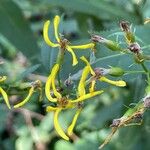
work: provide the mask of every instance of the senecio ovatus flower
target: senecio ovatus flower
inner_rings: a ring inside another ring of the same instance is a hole
[[[7,93],[4,91],[2,87],[0,87],[0,93],[2,96],[8,108],[11,109],[11,107],[9,102]],[[8,78],[5,76],[0,76],[0,82],[2,82],[6,80]]]
[[[44,25],[43,32],[43,36],[45,41],[49,46],[54,47],[59,47],[60,49],[65,51],[66,50],[71,53],[73,61],[73,66],[77,64],[78,62],[77,58],[74,52],[74,49],[86,49],[90,48],[93,49],[95,45],[94,43],[90,43],[82,45],[70,45],[68,40],[59,36],[58,31],[58,27],[60,22],[60,18],[59,16],[55,16],[54,21],[54,33],[57,43],[53,43],[49,38],[48,33],[50,24],[50,20],[46,21]]]
[[[91,80],[91,88],[92,92],[95,85],[96,81],[95,83],[95,80],[99,80],[99,81],[108,83],[113,85],[122,87],[126,86],[126,82],[122,80],[114,81],[109,79],[104,76],[104,72],[103,74],[100,69],[96,68],[97,69],[93,70],[90,64],[87,59],[86,59],[83,55],[80,59],[84,61],[86,64],[88,68],[87,70],[89,70],[89,71],[93,77]]]
[[[49,76],[46,82],[45,89],[46,96],[50,102],[54,102],[56,103],[56,107],[51,106],[47,106],[46,111],[49,112],[54,111],[54,126],[57,132],[63,139],[68,140],[69,140],[69,136],[71,136],[73,132],[73,129],[76,123],[78,117],[82,109],[82,107],[78,107],[82,101],[83,102],[85,100],[90,99],[90,98],[100,94],[104,91],[103,90],[95,91],[95,87],[96,81],[97,79],[101,81],[105,82],[118,86],[125,86],[126,84],[125,82],[121,80],[117,81],[113,81],[105,77],[97,71],[92,69],[91,65],[90,64],[87,59],[83,56],[81,58],[86,64],[86,65],[83,70],[82,73],[78,86],[77,95],[76,99],[70,99],[69,96],[63,96],[61,92],[58,91],[56,85],[55,80],[60,68],[60,65],[56,63],[53,67]],[[77,110],[73,119],[73,120],[67,130],[67,135],[64,131],[60,125],[58,120],[60,112],[63,110],[76,108],[77,106]],[[87,79],[89,75],[93,75],[92,76],[90,83],[89,91],[87,93],[86,91]]]
[[[91,90],[89,93],[86,93],[85,88],[86,85],[85,84],[86,79],[88,76],[89,71],[85,68],[87,68],[86,66],[83,71],[82,76],[79,82],[78,89],[77,98],[73,100],[74,99],[71,99],[66,96],[61,96],[63,95],[59,92],[57,90],[55,82],[55,79],[59,70],[59,64],[55,64],[47,80],[45,87],[45,92],[47,97],[49,101],[54,102],[56,102],[56,107],[48,106],[47,105],[46,111],[49,112],[54,111],[54,126],[57,132],[63,139],[68,140],[69,140],[69,137],[67,136],[71,136],[73,132],[73,130],[79,115],[82,109],[80,103],[90,98],[100,94],[103,92],[102,90],[98,91]],[[63,110],[67,109],[71,109],[76,108],[77,106],[77,110],[73,119],[67,130],[67,135],[64,131],[60,125],[58,120],[59,116],[59,113]],[[53,97],[51,94],[52,90],[53,92]]]

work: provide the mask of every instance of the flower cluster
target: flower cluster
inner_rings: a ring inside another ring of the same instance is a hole
[[[101,37],[94,34],[91,39],[93,41],[86,44],[76,45],[72,45],[67,39],[60,35],[58,31],[60,20],[60,16],[55,16],[53,23],[54,29],[54,35],[57,43],[52,42],[49,37],[48,33],[50,24],[49,20],[45,22],[43,29],[43,36],[45,41],[50,47],[54,47],[59,49],[58,57],[51,70],[46,82],[45,87],[45,93],[46,97],[50,103],[46,108],[46,112],[54,112],[54,127],[57,132],[63,139],[68,140],[73,134],[73,130],[80,114],[83,109],[83,103],[84,101],[101,94],[104,92],[102,89],[100,90],[95,87],[98,82],[105,82],[109,84],[117,86],[122,87],[126,86],[126,82],[122,80],[113,81],[105,76],[110,75],[116,77],[121,76],[125,73],[121,68],[117,67],[112,67],[108,69],[104,68],[96,67],[98,68],[93,68],[88,60],[85,56],[80,57],[80,61],[84,62],[85,66],[82,71],[79,81],[76,86],[70,92],[66,92],[65,89],[66,88],[60,78],[60,70],[63,64],[64,53],[69,52],[72,56],[72,66],[78,65],[78,59],[74,51],[78,49],[86,50],[87,49],[95,50],[97,41],[105,44],[109,48],[113,50],[118,50],[122,51],[118,44],[114,42]],[[42,85],[40,80],[36,80],[36,81],[26,84],[24,88],[28,90],[28,93],[26,97],[18,103],[13,106],[13,108],[18,108],[22,106],[27,103],[30,99],[34,92],[39,91],[40,93],[40,101],[42,98]],[[66,131],[62,128],[59,122],[59,115],[63,110],[67,110],[69,109],[76,109],[75,114],[71,122]],[[133,38],[127,25],[125,23],[121,25],[123,29],[126,33],[128,43],[133,42]],[[11,105],[10,105],[6,91],[0,86],[0,92],[8,108],[11,109]],[[2,76],[0,79],[0,83],[6,80],[6,76]],[[72,82],[71,81],[65,84],[69,86]],[[145,105],[149,105],[149,101],[148,104],[146,103]],[[74,94],[76,96],[71,96]]]
[[[66,38],[59,36],[58,29],[60,20],[60,16],[55,16],[53,23],[54,27],[54,33],[57,43],[53,43],[49,38],[48,34],[50,22],[49,20],[45,22],[43,30],[43,36],[46,43],[51,47],[58,47],[59,51],[57,60],[52,69],[50,72],[50,74],[47,79],[45,87],[45,94],[47,98],[51,103],[50,106],[46,106],[46,111],[49,112],[54,111],[54,126],[57,132],[63,139],[68,140],[69,140],[69,137],[73,134],[73,130],[75,126],[77,120],[83,108],[83,103],[84,101],[100,94],[104,92],[103,90],[96,90],[96,85],[97,81],[104,82],[117,86],[123,87],[127,85],[126,84],[123,80],[115,81],[111,80],[106,77],[107,73],[108,74],[116,76],[123,75],[123,70],[120,70],[122,69],[116,67],[108,69],[102,68],[92,68],[92,67],[89,62],[84,56],[80,57],[80,59],[84,62],[86,66],[83,68],[82,72],[81,77],[77,86],[76,97],[72,98],[71,93],[65,93],[61,84],[57,84],[62,82],[60,79],[56,80],[57,77],[60,72],[60,69],[63,63],[62,60],[63,57],[65,52],[70,52],[72,56],[72,66],[77,65],[78,61],[77,57],[73,50],[80,49],[84,49],[82,50],[89,49],[89,48],[93,50],[95,47],[95,41],[82,45],[71,45],[69,41]],[[77,110],[74,116],[72,121],[69,126],[66,132],[64,131],[59,123],[59,115],[62,110],[70,109],[74,109],[75,107]]]
[[[46,106],[46,112],[54,112],[54,117],[53,119],[54,127],[59,136],[68,141],[73,135],[73,131],[75,127],[78,118],[84,108],[83,105],[85,101],[101,94],[104,92],[104,89],[99,89],[95,86],[99,83],[102,82],[116,86],[122,87],[126,86],[126,82],[122,80],[112,80],[106,76],[109,75],[114,77],[118,77],[123,76],[125,72],[122,68],[116,67],[104,68],[98,67],[94,68],[88,59],[84,56],[77,58],[75,51],[78,50],[83,50],[92,49],[92,55],[95,51],[97,43],[103,44],[104,46],[113,51],[123,53],[130,54],[134,57],[134,61],[143,68],[143,72],[147,75],[147,84],[148,84],[144,98],[140,101],[133,107],[127,110],[122,117],[113,120],[110,126],[112,128],[112,132],[107,136],[105,140],[99,148],[103,148],[107,144],[118,129],[125,126],[136,125],[140,125],[142,122],[142,117],[146,110],[150,108],[150,72],[144,63],[146,60],[150,60],[150,56],[144,54],[140,45],[137,41],[135,34],[132,30],[131,26],[128,22],[124,21],[120,22],[120,27],[124,35],[126,43],[126,48],[121,47],[118,42],[113,41],[100,36],[101,35],[92,35],[89,43],[78,45],[72,45],[68,39],[67,39],[59,33],[59,29],[60,17],[56,15],[53,21],[54,35],[56,42],[51,41],[49,37],[49,32],[50,22],[49,20],[44,23],[43,32],[43,38],[47,45],[54,48],[58,48],[59,52],[58,53],[57,59],[50,71],[50,73],[47,78],[44,88],[46,97],[49,103]],[[6,81],[7,77],[5,76],[0,76],[0,93],[6,104],[9,109],[13,108],[16,109],[22,106],[28,102],[35,92],[39,91],[39,100],[43,99],[42,98],[42,84],[40,80],[37,80],[33,82],[26,83],[22,83],[23,85],[21,89],[28,91],[27,95],[21,100],[12,106],[9,101],[9,89],[5,81]],[[74,83],[70,77],[65,82],[60,78],[61,68],[63,65],[63,59],[68,51],[71,55],[72,59],[72,66],[77,65],[79,61],[83,62],[85,66],[81,71],[80,77],[76,84],[75,83],[72,89],[71,85]],[[67,110],[72,110],[74,109],[76,110],[72,120],[68,126],[66,130],[64,130],[59,122],[59,116],[62,111]],[[150,22],[149,18],[143,23],[145,24]]]

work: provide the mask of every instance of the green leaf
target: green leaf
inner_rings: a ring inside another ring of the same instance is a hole
[[[40,51],[32,32],[31,31],[28,24],[23,16],[21,11],[18,7],[13,1],[9,0],[1,0],[0,3],[0,21],[1,19],[0,28],[0,33],[8,39],[18,50],[22,51],[24,55],[25,55],[31,59],[34,59],[31,57],[35,57],[39,51]]]
[[[109,17],[109,19],[116,19],[120,18],[127,19],[131,21],[131,20],[133,21],[137,20],[134,15],[134,14],[127,12],[124,8],[119,5],[118,6],[114,4],[101,0],[102,1],[94,0],[78,0],[74,1],[66,0],[44,0],[46,1],[42,1],[48,5],[55,7],[61,7],[65,9],[70,9],[78,12],[87,14],[92,15],[93,15],[98,18],[108,18],[108,15],[113,17]]]

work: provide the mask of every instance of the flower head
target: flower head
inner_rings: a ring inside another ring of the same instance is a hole
[[[75,105],[70,103],[68,99],[63,97],[64,98],[58,99],[57,104],[57,106],[56,107],[48,106],[46,107],[46,111],[49,112],[54,111],[54,126],[57,132],[63,139],[68,140],[69,140],[69,137],[67,136],[69,135],[70,136],[72,132],[76,122],[79,115],[79,112],[77,111],[74,118],[73,119],[72,123],[71,124],[68,129],[69,129],[69,133],[68,135],[64,132],[64,131],[59,123],[59,115],[62,110],[73,108],[75,107]]]
[[[73,100],[73,99],[68,98],[64,96],[56,90],[55,83],[55,78],[57,73],[59,69],[58,64],[55,64],[53,68],[52,69],[51,73],[47,80],[45,89],[47,98],[52,102],[56,102],[57,107],[47,106],[46,111],[49,112],[54,111],[54,126],[57,132],[63,139],[68,140],[69,140],[69,137],[67,136],[71,136],[73,134],[73,130],[75,126],[77,120],[82,109],[82,108],[81,106],[80,108],[78,104],[81,102],[102,93],[104,91],[96,91],[92,90],[88,93],[86,93],[86,88],[85,90],[86,83],[86,79],[88,76],[90,72],[90,67],[88,66],[86,66],[83,70],[81,78],[79,82],[78,89],[77,98]],[[60,125],[58,120],[60,112],[63,110],[74,108],[76,108],[74,107],[78,106],[78,108],[72,121],[67,130],[67,135]],[[50,94],[51,88],[51,86],[54,92],[55,98],[53,98]],[[94,89],[95,83],[92,88]],[[52,87],[52,81],[54,85]]]
[[[73,49],[86,49],[91,48],[93,49],[95,45],[94,43],[90,43],[82,45],[70,45],[68,40],[64,38],[61,38],[58,33],[58,27],[60,22],[60,18],[59,16],[55,16],[54,21],[54,33],[57,43],[54,43],[49,39],[48,32],[50,24],[50,21],[49,20],[45,22],[43,30],[43,36],[45,41],[49,46],[54,47],[58,47],[62,49],[62,50],[66,50],[71,53],[73,61],[73,66],[77,64],[78,62],[78,61]]]
[[[126,86],[126,82],[125,82],[121,80],[117,81],[109,80],[111,79],[106,78],[100,70],[93,70],[90,64],[87,59],[83,56],[82,55],[81,60],[83,60],[90,69],[90,72],[93,77],[93,81],[94,79],[97,80],[98,78],[99,81],[106,82],[113,85],[122,87]],[[93,82],[92,84],[94,84]]]

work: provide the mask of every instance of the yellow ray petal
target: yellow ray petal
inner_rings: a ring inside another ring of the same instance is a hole
[[[51,89],[51,86],[54,86],[52,87],[55,93],[54,92],[55,96],[58,95],[56,93],[58,93],[56,89],[54,81],[55,79],[55,77],[59,69],[59,64],[55,64],[53,68],[52,69],[51,73],[48,78],[45,85],[45,94],[48,100],[52,102],[56,102],[57,100],[57,98],[53,98],[50,93]]]
[[[94,92],[95,88],[96,81],[94,79],[91,83],[89,90],[90,93]]]
[[[22,106],[29,101],[31,97],[34,92],[34,87],[31,87],[27,96],[24,100],[19,103],[15,105],[14,104],[14,108],[17,108]]]
[[[0,82],[2,82],[6,80],[8,78],[6,76],[2,76],[1,78],[0,76]]]
[[[52,102],[56,102],[57,100],[57,99],[52,97],[50,93],[51,86],[52,82],[52,78],[51,75],[50,75],[47,80],[45,86],[45,94],[48,100]]]
[[[8,108],[11,109],[11,108],[8,98],[7,94],[0,86],[0,94],[2,94],[4,100]]]
[[[78,109],[72,121],[67,130],[68,135],[71,136],[73,134],[73,130],[74,128],[78,118],[80,114],[82,109]]]
[[[83,70],[81,78],[79,82],[78,89],[78,93],[79,97],[85,95],[86,93],[85,86],[85,82],[88,75],[90,71],[90,69],[87,65]]]
[[[102,91],[97,91],[90,93],[84,95],[80,97],[75,100],[70,100],[71,103],[75,103],[83,101],[95,96],[100,94],[104,92],[101,90]]]
[[[126,86],[126,82],[122,80],[114,81],[111,80],[105,77],[102,77],[98,80],[105,82],[106,82],[113,85],[122,87]]]
[[[46,108],[46,112],[49,112],[54,111],[58,109],[57,107],[47,106]]]
[[[58,34],[58,27],[60,22],[60,18],[57,14],[54,19],[54,29],[55,37],[58,43],[60,43],[60,40]]]
[[[92,74],[94,77],[95,73],[87,59],[83,56],[79,58],[81,59],[81,60],[85,62],[87,66],[89,66],[91,74]]]
[[[58,92],[57,92],[55,84],[55,78],[52,78],[52,86],[54,94],[57,98],[61,98],[62,97],[60,93]]]
[[[54,125],[55,129],[60,136],[64,139],[68,141],[69,139],[69,138],[65,133],[59,124],[58,119],[59,113],[60,113],[62,109],[60,108],[56,110],[54,114]]]
[[[81,45],[69,46],[73,49],[83,49],[94,48],[95,44],[94,43],[91,43],[87,44]]]
[[[78,61],[75,54],[73,50],[70,46],[69,47],[67,44],[66,49],[71,53],[73,61],[72,65],[75,66],[78,62]]]
[[[57,98],[61,98],[62,97],[60,93],[58,92],[57,92],[55,84],[55,79],[57,74],[59,70],[59,64],[55,64],[55,65],[52,70],[51,74],[52,78],[52,81],[51,82],[54,94]]]
[[[45,22],[43,29],[43,36],[45,41],[49,46],[54,47],[58,47],[59,45],[60,44],[56,44],[52,42],[49,38],[48,34],[48,30],[50,25],[50,21],[49,20]]]

